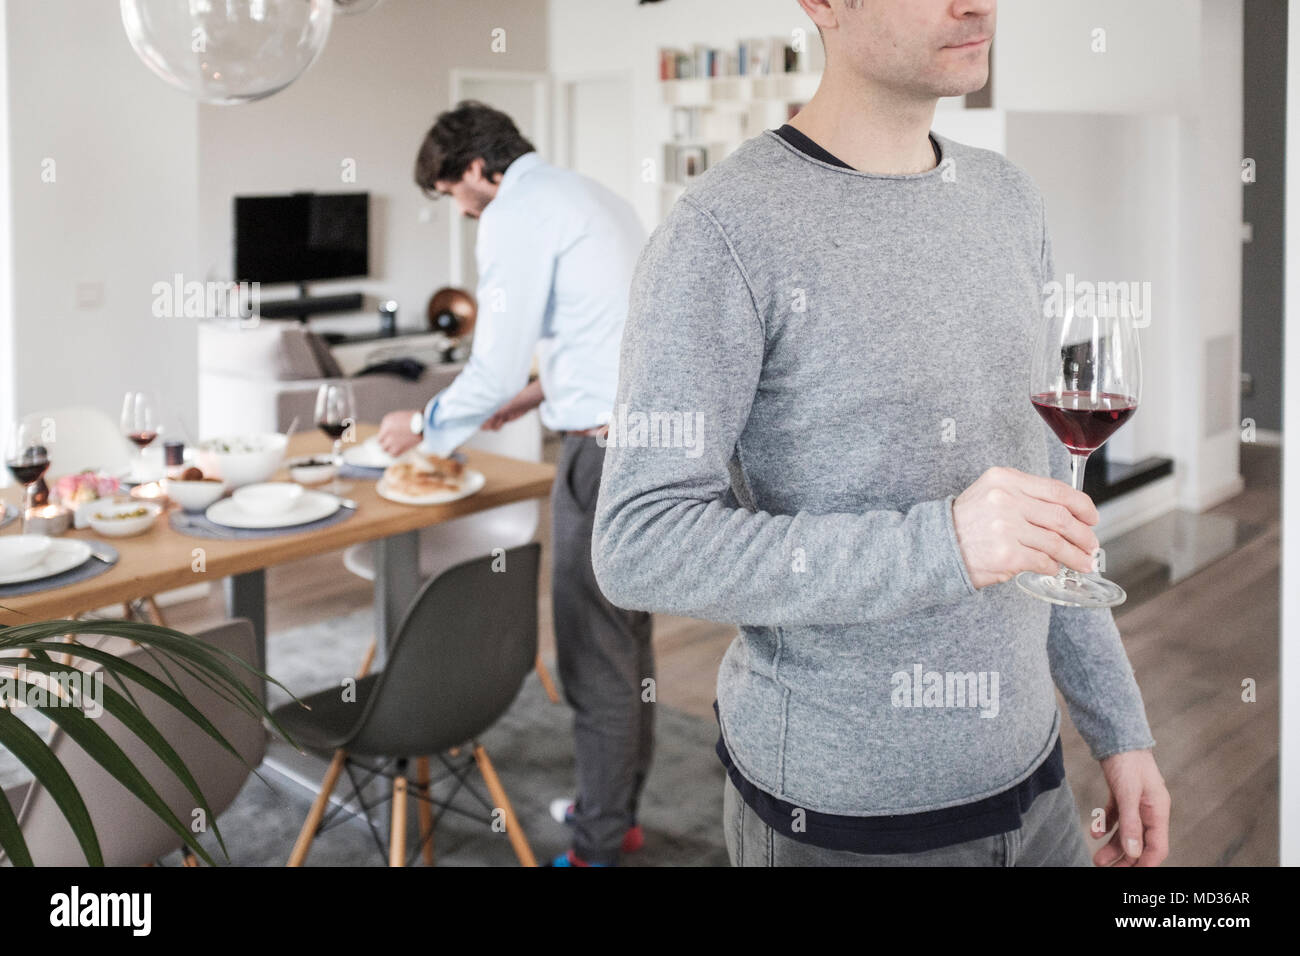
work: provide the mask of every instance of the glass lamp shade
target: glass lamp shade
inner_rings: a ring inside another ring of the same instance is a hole
[[[382,0],[334,0],[339,13],[347,15],[353,15],[368,12],[378,5]]]
[[[334,10],[333,0],[120,0],[122,20],[131,45],[145,65],[167,83],[209,104],[228,105],[252,101],[272,95],[292,83],[311,65],[326,44]]]

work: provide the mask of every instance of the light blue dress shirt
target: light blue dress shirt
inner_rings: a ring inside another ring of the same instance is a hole
[[[480,215],[476,248],[478,313],[471,356],[460,375],[425,406],[423,452],[445,456],[473,435],[482,423],[526,385],[535,347],[539,353],[539,375],[545,399],[540,408],[541,421],[552,430],[584,430],[609,420],[615,402],[619,352],[633,271],[646,235],[632,206],[607,188],[580,174],[546,164],[535,151],[515,159],[503,175],[497,194]]]

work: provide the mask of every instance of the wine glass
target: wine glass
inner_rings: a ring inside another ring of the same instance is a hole
[[[350,382],[322,383],[317,394],[315,417],[316,424],[333,442],[332,454],[336,465],[341,466],[342,437],[355,420],[355,402]],[[327,487],[335,495],[347,489],[345,485],[339,482],[336,474]]]
[[[11,425],[6,431],[4,450],[5,463],[13,478],[25,487],[25,496],[22,531],[26,532],[27,512],[35,506],[34,493],[37,482],[49,467],[50,461],[47,449],[42,445],[38,425],[18,422]]]
[[[1081,313],[1070,304],[1060,315],[1045,318],[1032,364],[1030,390],[1032,405],[1070,452],[1072,487],[1082,491],[1086,459],[1134,414],[1141,398],[1141,362],[1137,328],[1128,308],[1103,300]],[[1065,606],[1100,608],[1121,605],[1128,597],[1122,587],[1097,575],[1085,576],[1063,566],[1055,576],[1025,571],[1016,576],[1016,584],[1035,597]]]
[[[146,474],[144,450],[155,441],[159,433],[157,414],[150,396],[144,392],[127,392],[124,398],[120,422],[122,433],[137,447],[136,460],[133,470],[135,479],[143,480]]]

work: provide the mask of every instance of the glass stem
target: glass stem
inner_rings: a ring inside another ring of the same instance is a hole
[[[1083,488],[1084,474],[1088,455],[1070,452],[1070,463],[1071,483],[1074,490],[1082,492]],[[1079,580],[1079,574],[1061,564],[1058,574],[1058,580],[1063,582],[1069,579]]]

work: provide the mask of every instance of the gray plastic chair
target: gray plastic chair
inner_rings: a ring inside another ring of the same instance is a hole
[[[395,633],[384,671],[357,679],[355,701],[345,701],[340,688],[329,688],[302,699],[310,711],[293,702],[276,709],[275,716],[290,736],[309,750],[334,757],[288,865],[301,865],[319,828],[340,771],[353,765],[353,757],[396,761],[389,849],[390,865],[405,866],[407,764],[410,759],[441,755],[468,744],[496,808],[504,811],[507,835],[522,865],[537,865],[489,757],[476,738],[494,724],[512,704],[535,659],[537,642],[537,590],[541,545],[531,543],[502,552],[504,570],[493,571],[495,559],[489,555],[451,567],[422,587]],[[427,774],[415,785],[421,804],[421,835],[426,861],[431,861],[432,822],[428,812]]]
[[[169,664],[167,670],[188,700],[207,717],[243,758],[238,760],[187,717],[155,695],[128,681],[127,685],[143,711],[189,769],[216,816],[229,807],[265,754],[267,733],[260,722],[180,668]],[[85,798],[107,866],[143,866],[184,847],[177,834],[57,727],[49,744]],[[31,782],[11,791],[25,794],[17,819],[36,865],[47,866],[86,866],[85,857],[68,823],[47,790]],[[106,712],[96,720],[141,771],[184,824],[191,824],[194,797],[144,742]],[[193,636],[254,663],[256,648],[252,624],[245,619],[236,619]],[[137,645],[121,639],[106,639],[97,645],[168,681],[154,657]],[[245,684],[264,699],[263,682],[241,670]]]

